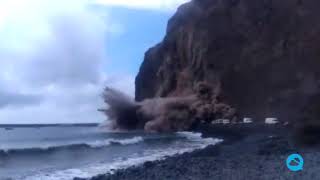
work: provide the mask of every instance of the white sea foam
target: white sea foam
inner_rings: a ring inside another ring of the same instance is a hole
[[[175,133],[178,134],[178,135],[186,138],[192,140],[199,140],[203,138],[201,137],[202,135],[201,133],[187,132],[179,132]]]
[[[214,145],[223,141],[221,139],[211,138],[201,138],[201,133],[179,132],[178,136],[186,137],[189,141],[189,143],[183,142],[178,143],[173,147],[154,150],[150,150],[146,151],[141,155],[136,154],[132,154],[132,157],[128,158],[124,160],[122,159],[116,160],[113,162],[102,162],[98,164],[93,164],[83,167],[76,169],[70,169],[58,171],[50,173],[40,173],[36,175],[31,176],[22,178],[19,180],[70,180],[76,177],[85,178],[89,178],[99,174],[112,173],[112,169],[121,169],[136,165],[140,165],[147,161],[152,161],[164,159],[166,157],[181,154],[187,152],[191,152],[198,149],[202,149],[210,145]],[[129,141],[122,141],[123,144],[134,142],[134,140]],[[135,138],[134,137],[135,141],[140,141],[140,138]]]
[[[97,148],[107,146],[111,144],[112,143],[117,143],[123,145],[135,144],[143,141],[144,139],[141,137],[139,136],[137,136],[132,138],[126,139],[112,139],[102,140],[104,141],[99,140],[89,143],[85,143],[88,145],[93,148]]]

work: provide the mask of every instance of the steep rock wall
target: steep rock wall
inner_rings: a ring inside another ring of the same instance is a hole
[[[206,82],[213,86],[219,100],[236,108],[240,117],[251,117],[257,120],[261,120],[266,117],[276,117],[285,121],[291,121],[302,119],[311,102],[313,107],[318,105],[312,100],[319,95],[320,71],[320,1],[316,0],[231,0],[194,0],[181,6],[168,23],[167,33],[162,42],[147,51],[139,72],[136,78],[136,100],[141,101],[148,98],[186,96],[193,93],[195,86],[200,82]],[[307,111],[309,115],[304,118],[313,120],[319,118],[311,114],[320,114]]]

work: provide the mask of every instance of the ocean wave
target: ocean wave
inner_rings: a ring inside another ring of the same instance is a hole
[[[196,140],[203,139],[202,137],[202,133],[188,132],[177,132],[176,134],[179,136],[184,137],[190,140]]]
[[[141,142],[145,140],[140,136],[136,136],[132,138],[122,139],[115,139],[97,140],[89,142],[77,142],[61,143],[47,144],[43,144],[36,146],[26,146],[10,148],[2,148],[0,145],[0,155],[7,155],[11,153],[31,153],[33,152],[38,153],[36,152],[52,151],[62,149],[72,149],[84,147],[85,148],[101,148],[106,147],[112,145],[125,145],[136,144]]]
[[[213,138],[202,138],[202,133],[183,132],[179,132],[178,135],[186,138],[192,141],[183,145],[178,144],[174,147],[160,149],[154,150],[150,150],[143,153],[143,155],[139,155],[133,156],[124,160],[119,160],[112,162],[108,163],[104,162],[99,164],[92,164],[85,167],[80,168],[76,169],[69,169],[56,171],[49,174],[47,173],[41,173],[27,177],[21,178],[21,180],[71,180],[76,177],[83,178],[90,178],[99,174],[113,173],[115,169],[123,169],[132,166],[140,165],[148,161],[153,161],[165,159],[167,157],[182,154],[187,152],[191,152],[195,150],[202,149],[210,145],[214,145],[223,141],[221,139]]]
[[[110,139],[102,141],[97,141],[90,143],[86,144],[89,145],[90,147],[97,148],[107,146],[111,144],[115,144],[126,145],[135,144],[143,141],[144,139],[140,136],[136,136],[136,137],[125,139]]]

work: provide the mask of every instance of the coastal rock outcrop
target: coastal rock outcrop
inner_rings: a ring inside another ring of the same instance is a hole
[[[147,51],[139,72],[136,78],[136,100],[141,102],[146,99],[153,98],[183,97],[194,93],[195,88],[201,81],[211,85],[218,101],[209,103],[209,109],[219,103],[232,107],[239,117],[250,117],[257,121],[262,121],[267,117],[276,117],[280,120],[292,122],[316,122],[320,117],[316,107],[320,107],[320,101],[315,102],[314,97],[319,96],[320,70],[320,0],[264,0],[260,1],[252,0],[193,0],[178,8],[174,16],[169,20],[166,34],[163,41]],[[205,100],[199,103],[205,104]]]

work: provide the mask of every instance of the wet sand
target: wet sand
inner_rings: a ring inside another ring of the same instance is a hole
[[[264,125],[242,124],[240,125],[222,125],[200,128],[204,136],[209,137],[216,137],[223,138],[224,142],[214,146],[210,146],[204,149],[172,157],[163,160],[151,162],[147,162],[142,165],[121,170],[117,170],[112,174],[107,174],[101,175],[91,178],[91,180],[209,180],[247,180],[252,179],[257,180],[292,179],[301,180],[320,179],[320,148],[316,147],[308,148],[295,145],[291,137],[291,134],[287,127],[276,125]],[[292,153],[298,153],[303,156],[305,165],[303,170],[298,172],[292,172],[287,169],[285,162],[286,158]]]

